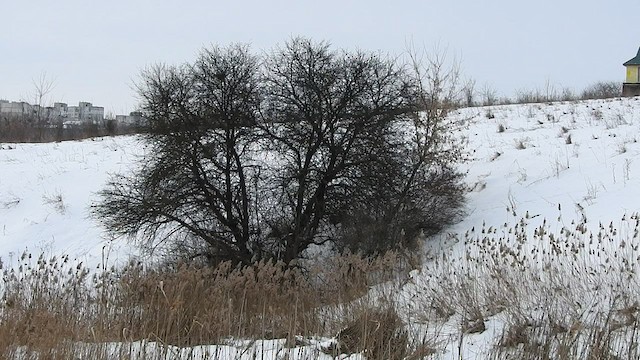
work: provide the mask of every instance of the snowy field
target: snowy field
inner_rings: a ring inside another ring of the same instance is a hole
[[[615,99],[541,104],[530,104],[461,109],[454,116],[469,121],[467,130],[469,162],[462,166],[467,175],[466,180],[469,186],[467,216],[458,224],[448,229],[447,233],[462,233],[473,228],[511,225],[514,219],[528,215],[532,220],[530,224],[535,226],[546,220],[555,230],[586,218],[589,231],[597,230],[599,223],[617,222],[625,213],[629,215],[640,210],[638,199],[640,179],[640,98]]]
[[[462,166],[469,187],[466,218],[429,241],[424,250],[426,268],[443,254],[463,256],[469,232],[505,232],[527,219],[527,232],[540,227],[556,232],[582,224],[585,231],[596,232],[604,226],[625,230],[624,220],[640,212],[640,97],[560,103],[512,105],[461,109],[452,115],[466,124],[460,135],[467,138],[468,161]],[[111,173],[128,172],[145,149],[134,137],[121,137],[48,144],[0,144],[0,258],[4,264],[10,264],[25,251],[35,254],[67,254],[94,267],[118,264],[135,251],[123,242],[109,238],[95,221],[89,218],[89,208]],[[442,336],[441,358],[483,358],[489,343],[499,335],[502,324],[498,317],[486,320],[487,331],[458,341],[458,334],[451,323],[439,324]],[[230,356],[224,357],[215,346],[208,349],[210,353],[218,352],[218,358],[247,359],[259,353],[270,359],[280,350],[258,351],[256,346],[265,346],[266,342],[257,342],[252,350],[240,355],[234,346],[223,347]],[[288,354],[290,359],[318,358],[319,354],[311,345]],[[426,282],[424,272],[414,271],[411,281],[417,284]],[[279,348],[273,340],[268,346]],[[205,351],[200,348],[180,351]],[[362,358],[352,354],[351,359]]]
[[[96,200],[96,192],[102,189],[110,174],[129,171],[137,156],[144,153],[134,137],[118,137],[56,143],[34,144],[0,144],[0,257],[4,263],[10,263],[24,252],[35,254],[43,253],[50,255],[65,254],[94,266],[101,265],[104,259],[112,263],[121,260],[118,256],[125,256],[131,250],[121,242],[113,243],[104,233],[98,224],[89,218],[90,205]]]
[[[550,236],[569,230],[565,244],[580,244],[588,250],[574,257],[563,254],[548,263],[556,265],[564,261],[567,271],[590,272],[592,268],[605,268],[601,262],[609,264],[609,259],[626,254],[633,266],[638,263],[636,247],[628,252],[617,251],[621,240],[637,241],[637,217],[640,209],[640,145],[640,97],[559,103],[514,105],[461,109],[454,116],[469,121],[464,135],[468,138],[469,161],[463,167],[469,188],[467,214],[463,220],[429,241],[425,247],[427,260],[421,273],[414,276],[415,283],[434,284],[434,279],[426,276],[435,269],[433,261],[446,255],[449,262],[456,259],[459,264],[449,267],[449,273],[467,265],[473,274],[475,267],[465,260],[473,252],[487,253],[495,247],[524,248],[526,253],[546,248],[551,255]],[[485,319],[486,331],[479,334],[468,334],[461,340],[458,319],[453,319],[440,325],[440,339],[447,344],[441,358],[486,359],[489,350],[500,338],[507,320],[499,314]],[[580,298],[597,303],[598,295],[574,293],[566,297]],[[518,231],[527,235],[528,244],[518,244]],[[544,300],[531,299],[531,305],[541,311]],[[617,276],[618,271],[602,270],[601,277]],[[496,258],[485,254],[477,257],[492,262]],[[609,238],[601,247],[593,238]],[[545,229],[545,235],[534,236],[539,229]],[[637,284],[635,273],[630,283]],[[538,295],[545,296],[544,289]]]
[[[559,225],[587,217],[589,226],[616,220],[639,209],[637,194],[640,176],[640,98],[544,104],[529,104],[461,109],[452,115],[468,123],[464,135],[468,137],[468,162],[462,166],[469,187],[467,217],[445,233],[459,233],[484,224],[498,226],[513,219],[512,212],[550,221],[560,218]],[[26,250],[33,253],[66,253],[95,265],[103,261],[103,253],[109,254],[108,262],[126,257],[131,249],[120,242],[112,242],[95,221],[89,219],[88,212],[97,192],[102,189],[110,174],[125,173],[132,168],[137,157],[144,154],[144,149],[134,136],[44,144],[0,144],[0,258],[5,262]]]

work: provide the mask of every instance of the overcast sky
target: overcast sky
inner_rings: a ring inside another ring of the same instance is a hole
[[[34,90],[33,81],[44,73],[56,83],[49,100],[75,104],[79,101],[90,101],[113,114],[129,113],[138,104],[132,85],[143,67],[157,62],[176,64],[194,60],[201,48],[213,44],[225,45],[236,42],[250,43],[255,51],[267,50],[297,35],[328,41],[340,48],[382,51],[397,55],[405,50],[407,42],[430,49],[438,45],[460,60],[464,75],[475,80],[478,88],[488,85],[504,96],[512,96],[517,90],[542,88],[547,84],[579,90],[596,81],[623,81],[625,74],[622,63],[635,56],[640,44],[640,0],[544,0],[530,1],[508,0],[370,0],[366,1],[332,0],[299,1],[287,0],[238,0],[232,1],[194,0],[167,1],[161,0],[16,0],[2,2],[0,9],[0,99],[30,101]]]

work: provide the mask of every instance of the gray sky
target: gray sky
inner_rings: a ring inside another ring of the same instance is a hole
[[[211,44],[250,43],[255,51],[267,50],[297,35],[330,41],[335,47],[401,53],[409,41],[420,47],[431,49],[438,45],[457,57],[466,76],[475,80],[478,89],[487,84],[502,95],[511,96],[518,90],[542,89],[547,84],[579,90],[596,81],[623,81],[625,72],[622,63],[635,55],[640,45],[640,0],[544,0],[530,1],[508,0],[395,0],[343,1],[246,0],[224,1],[202,0],[112,0],[99,2],[90,0],[17,0],[3,2],[0,8],[0,99],[30,101],[34,91],[33,80],[45,73],[56,82],[48,100],[75,104],[79,101],[90,101],[114,114],[128,113],[136,108],[137,100],[132,87],[141,69],[150,64],[161,62],[175,64],[193,60],[201,48]]]

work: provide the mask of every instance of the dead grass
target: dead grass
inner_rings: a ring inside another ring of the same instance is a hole
[[[112,268],[95,273],[68,259],[24,256],[2,269],[0,315],[0,358],[70,359],[159,358],[172,352],[189,352],[194,360],[207,358],[197,345],[234,343],[260,359],[255,343],[277,338],[282,351],[299,352],[318,337],[335,340],[323,351],[332,355],[358,353],[369,359],[414,359],[448,357],[441,349],[451,346],[451,339],[428,331],[448,323],[459,327],[459,351],[464,353],[464,338],[485,334],[497,321],[501,327],[490,330],[495,334],[490,350],[482,356],[497,359],[590,359],[639,358],[640,280],[637,263],[640,258],[640,217],[633,213],[615,223],[599,224],[592,234],[585,219],[553,232],[544,219],[524,215],[514,226],[474,228],[456,239],[465,244],[465,253],[457,256],[444,252],[424,263],[418,276],[415,270],[408,276],[416,260],[394,254],[370,260],[351,254],[306,264],[305,268],[290,268],[278,263],[261,263],[245,268],[232,268],[228,263],[210,269],[185,265],[153,270],[135,262],[121,269]],[[305,358],[319,358],[321,346]]]
[[[341,354],[347,354],[362,353],[369,359],[404,359],[409,351],[408,342],[408,335],[402,320],[393,308],[385,309],[367,309],[337,334],[335,343],[324,351],[334,356]]]
[[[0,288],[2,295],[0,312],[0,356],[7,358],[24,358],[37,354],[37,359],[96,358],[109,358],[109,343],[131,343],[146,341],[161,344],[165,347],[187,348],[207,344],[224,344],[233,339],[286,339],[284,347],[300,346],[302,339],[317,336],[333,337],[349,322],[361,323],[362,308],[376,308],[376,301],[366,295],[371,287],[398,276],[400,269],[397,254],[389,254],[376,259],[366,259],[352,254],[325,260],[321,266],[311,266],[305,269],[288,267],[280,263],[263,262],[250,267],[234,268],[227,262],[215,268],[192,267],[187,265],[161,269],[149,269],[136,262],[119,269],[113,268],[94,273],[66,258],[35,258],[25,252],[17,262],[4,269]],[[386,358],[394,343],[405,352],[408,348],[402,337],[402,322],[388,303],[381,319],[373,309],[369,321],[386,323],[383,330],[365,331],[359,337],[358,349],[365,350],[381,359]],[[132,356],[125,348],[119,347],[119,357]],[[387,329],[390,324],[395,325],[390,333]],[[90,348],[79,344],[95,344]]]
[[[62,124],[52,124],[44,126],[37,126],[34,124],[35,120],[27,118],[4,118],[0,117],[0,142],[21,143],[39,143],[78,140],[96,137],[121,135],[141,133],[141,129],[124,125],[114,128],[104,124],[88,124],[69,126],[62,126]]]
[[[465,254],[444,256],[426,264],[416,284],[412,298],[431,300],[423,303],[417,301],[412,304],[416,313],[423,313],[419,318],[444,323],[459,323],[459,332],[464,333],[478,319],[493,319],[502,325],[494,329],[493,348],[482,358],[509,359],[640,359],[640,350],[637,345],[640,341],[639,311],[640,279],[638,265],[640,258],[640,217],[636,213],[621,218],[618,223],[599,224],[596,231],[590,233],[586,219],[554,232],[544,219],[525,217],[517,220],[515,228],[506,224],[503,228],[485,227],[467,232],[457,240],[465,244]]]

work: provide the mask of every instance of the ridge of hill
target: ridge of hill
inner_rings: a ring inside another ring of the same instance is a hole
[[[391,292],[411,331],[439,347],[434,354],[443,358],[523,358],[540,359],[566,348],[568,358],[597,356],[619,349],[630,357],[638,352],[633,345],[640,335],[637,317],[639,306],[632,295],[640,293],[640,272],[637,266],[640,256],[640,97],[597,100],[462,108],[449,115],[463,125],[459,135],[466,139],[467,161],[460,165],[468,187],[466,215],[456,224],[424,242],[422,265],[388,288],[383,284],[371,287],[368,297],[375,305],[377,295]],[[89,209],[111,174],[130,172],[146,150],[136,135],[78,141],[41,144],[0,144],[0,264],[13,264],[22,253],[66,254],[93,267],[102,268],[125,261],[137,251],[120,239],[110,239],[100,227],[98,221],[89,217]],[[264,344],[282,350],[287,342],[281,339],[231,343],[224,348],[225,354],[264,354]],[[317,339],[297,349],[291,358],[304,359],[319,355],[319,347],[328,346],[331,339]],[[149,350],[160,346],[157,342],[137,342],[131,346]],[[221,347],[191,348],[191,351],[218,351]],[[161,282],[152,288],[167,297]],[[361,359],[361,353],[342,358]],[[129,345],[115,342],[115,348]],[[540,343],[553,344],[543,349]]]

